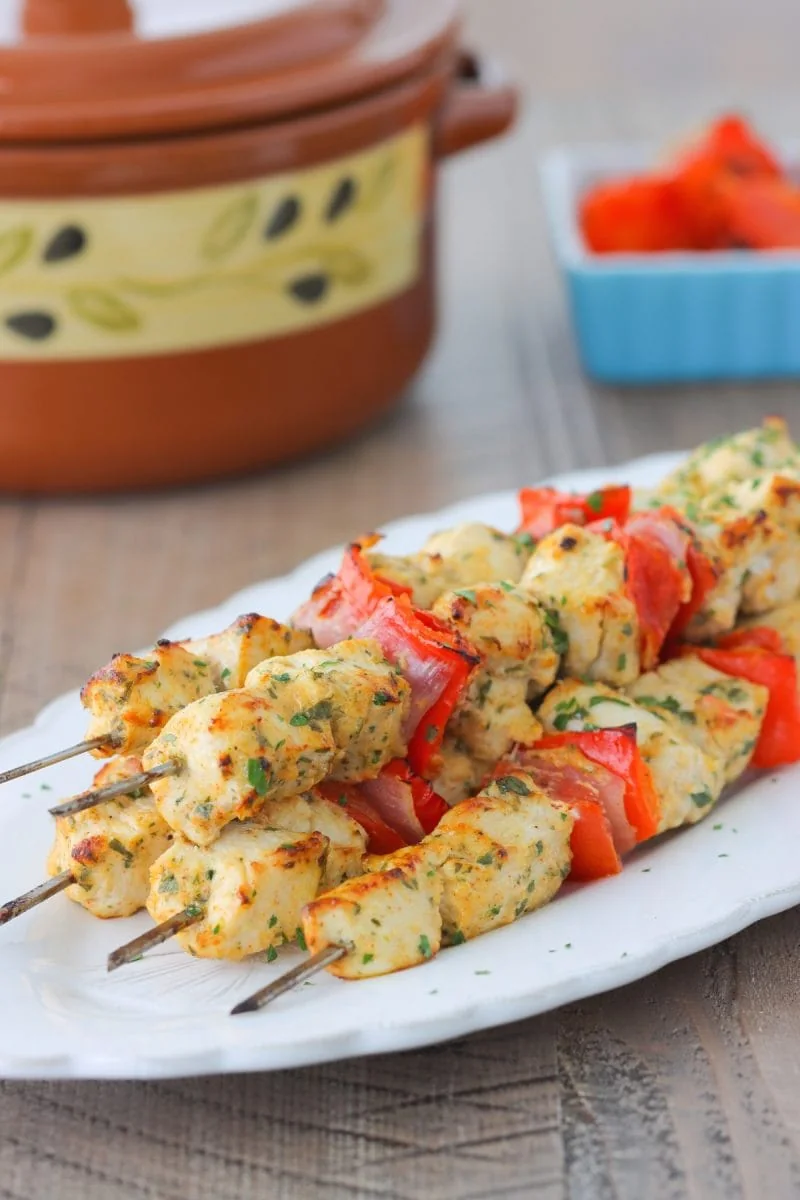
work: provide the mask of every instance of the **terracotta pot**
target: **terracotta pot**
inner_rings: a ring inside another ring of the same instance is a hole
[[[0,75],[10,83],[0,114],[0,488],[6,491],[47,492],[121,489],[199,480],[281,461],[343,438],[394,403],[419,366],[432,340],[434,325],[435,178],[438,159],[502,132],[514,118],[514,91],[482,84],[474,61],[457,53],[453,0],[325,0],[266,19],[179,37],[142,37],[125,30],[135,4],[95,5],[69,0],[31,0],[23,28],[41,32],[0,50]],[[92,9],[104,12],[104,30],[88,28]]]

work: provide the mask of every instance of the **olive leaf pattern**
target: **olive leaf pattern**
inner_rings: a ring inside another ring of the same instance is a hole
[[[140,316],[128,303],[107,289],[96,287],[77,287],[69,290],[66,295],[67,304],[74,314],[82,320],[102,330],[113,332],[126,332],[138,329],[141,324]]]
[[[227,256],[243,242],[250,230],[256,217],[258,208],[258,195],[254,192],[249,192],[239,197],[220,211],[207,229],[200,247],[202,257],[209,261],[216,261]]]
[[[323,303],[334,287],[359,288],[374,278],[376,264],[361,249],[343,242],[304,244],[283,241],[289,234],[303,229],[306,212],[303,197],[291,190],[263,209],[258,189],[241,191],[215,214],[203,232],[196,247],[198,270],[170,280],[123,276],[80,286],[56,287],[67,313],[82,323],[108,334],[131,334],[142,328],[145,320],[135,300],[166,301],[206,288],[250,287],[282,294],[298,305],[309,307]],[[54,270],[90,250],[90,232],[75,221],[48,230],[39,241],[34,225],[20,224],[0,232],[0,277],[33,257]],[[324,227],[335,226],[356,209],[370,213],[379,209],[396,184],[399,162],[396,154],[386,152],[359,181],[353,174],[342,174],[329,188],[316,215]],[[44,341],[58,332],[62,313],[34,306],[0,315],[3,324],[15,336],[33,342]],[[233,252],[247,244],[250,248],[246,261],[227,262]],[[263,253],[250,255],[260,245]]]
[[[30,226],[20,226],[6,230],[0,235],[0,276],[11,270],[26,258],[33,245],[34,239],[34,229]]]

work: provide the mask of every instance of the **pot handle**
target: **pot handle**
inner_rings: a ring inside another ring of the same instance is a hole
[[[445,157],[462,151],[505,132],[513,122],[517,109],[518,94],[516,89],[502,80],[496,70],[471,52],[461,51],[458,57],[454,80],[439,117],[434,136],[434,147],[437,157]]]

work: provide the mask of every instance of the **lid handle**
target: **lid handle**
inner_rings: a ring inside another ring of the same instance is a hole
[[[56,37],[66,35],[105,34],[131,31],[133,27],[133,13],[128,0],[25,0],[23,12],[23,30],[25,35],[35,37]]]

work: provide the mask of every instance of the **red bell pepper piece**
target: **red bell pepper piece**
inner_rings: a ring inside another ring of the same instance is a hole
[[[676,200],[670,179],[661,176],[651,175],[600,184],[584,195],[580,203],[579,220],[583,236],[589,249],[596,253],[639,253],[673,251],[688,248],[690,236],[679,204]]]
[[[625,555],[626,577],[626,590],[636,609],[640,628],[640,652],[642,669],[647,670],[656,664],[665,641],[686,597],[688,570],[663,540],[643,530],[623,528],[613,521],[601,521],[589,527],[621,545]]]
[[[748,628],[736,629],[716,640],[716,648],[731,650],[750,648],[759,648],[775,654],[782,654],[786,652],[781,635],[776,629],[768,626],[754,626]]]
[[[446,802],[431,786],[428,782],[413,771],[405,759],[395,759],[384,767],[376,779],[363,782],[361,786],[368,799],[385,822],[399,831],[408,844],[414,844],[433,831],[449,808]]]
[[[635,831],[637,841],[645,840],[657,833],[661,817],[661,803],[653,782],[650,770],[637,745],[635,724],[615,729],[555,733],[546,735],[537,742],[536,747],[544,749],[572,746],[577,748],[591,761],[603,766],[623,780],[625,787],[625,815]]]
[[[730,244],[728,184],[733,180],[776,179],[782,174],[781,167],[772,153],[742,118],[730,114],[713,123],[705,134],[678,159],[671,181],[672,194],[690,235],[690,246],[697,249],[716,249]]]
[[[701,647],[687,647],[685,652],[694,654],[710,666],[728,675],[765,686],[770,694],[761,730],[751,761],[755,767],[772,768],[800,760],[800,699],[798,695],[797,663],[791,655],[779,654],[756,647],[743,647],[739,649],[721,649]]]
[[[407,759],[415,773],[424,775],[440,751],[446,725],[481,659],[480,654],[454,630],[428,612],[414,609],[406,597],[389,597],[382,600],[371,616],[357,631],[358,636],[374,638],[381,646],[387,658],[399,668],[412,688],[412,708]]]
[[[573,746],[561,745],[554,748],[516,746],[508,759],[497,765],[491,777],[501,782],[510,773],[523,771],[548,795],[567,805],[575,820],[570,840],[572,855],[570,879],[585,881],[618,873],[622,866],[620,841],[629,849],[634,845],[634,836],[620,810],[620,796],[624,791],[624,781],[598,764],[590,765],[586,755]]]
[[[575,822],[570,837],[572,860],[569,878],[574,881],[589,881],[617,874],[622,870],[622,861],[615,846],[610,822],[601,803],[590,799],[582,799],[569,804]]]
[[[583,525],[598,519],[610,518],[621,523],[627,519],[631,503],[631,490],[626,484],[599,489],[587,494],[565,493],[549,487],[520,489],[519,500],[521,511],[521,523],[518,532],[528,532],[536,541],[567,523]]]
[[[371,534],[349,545],[346,549],[338,572],[322,581],[314,590],[310,599],[294,613],[293,622],[299,628],[306,628],[310,630],[318,646],[324,648],[352,634],[362,622],[368,618],[382,600],[388,597],[412,594],[409,587],[381,577],[373,571],[364,551],[381,540],[379,535]]]
[[[755,250],[782,249],[794,249],[800,247],[800,189],[789,181],[773,178],[729,179],[721,189],[720,203],[724,213],[725,235],[730,246]]]
[[[360,825],[367,835],[369,852],[378,854],[389,853],[402,848],[409,844],[401,834],[384,820],[375,807],[366,797],[357,784],[341,783],[326,781],[316,786],[315,791],[326,801],[341,808]]]

